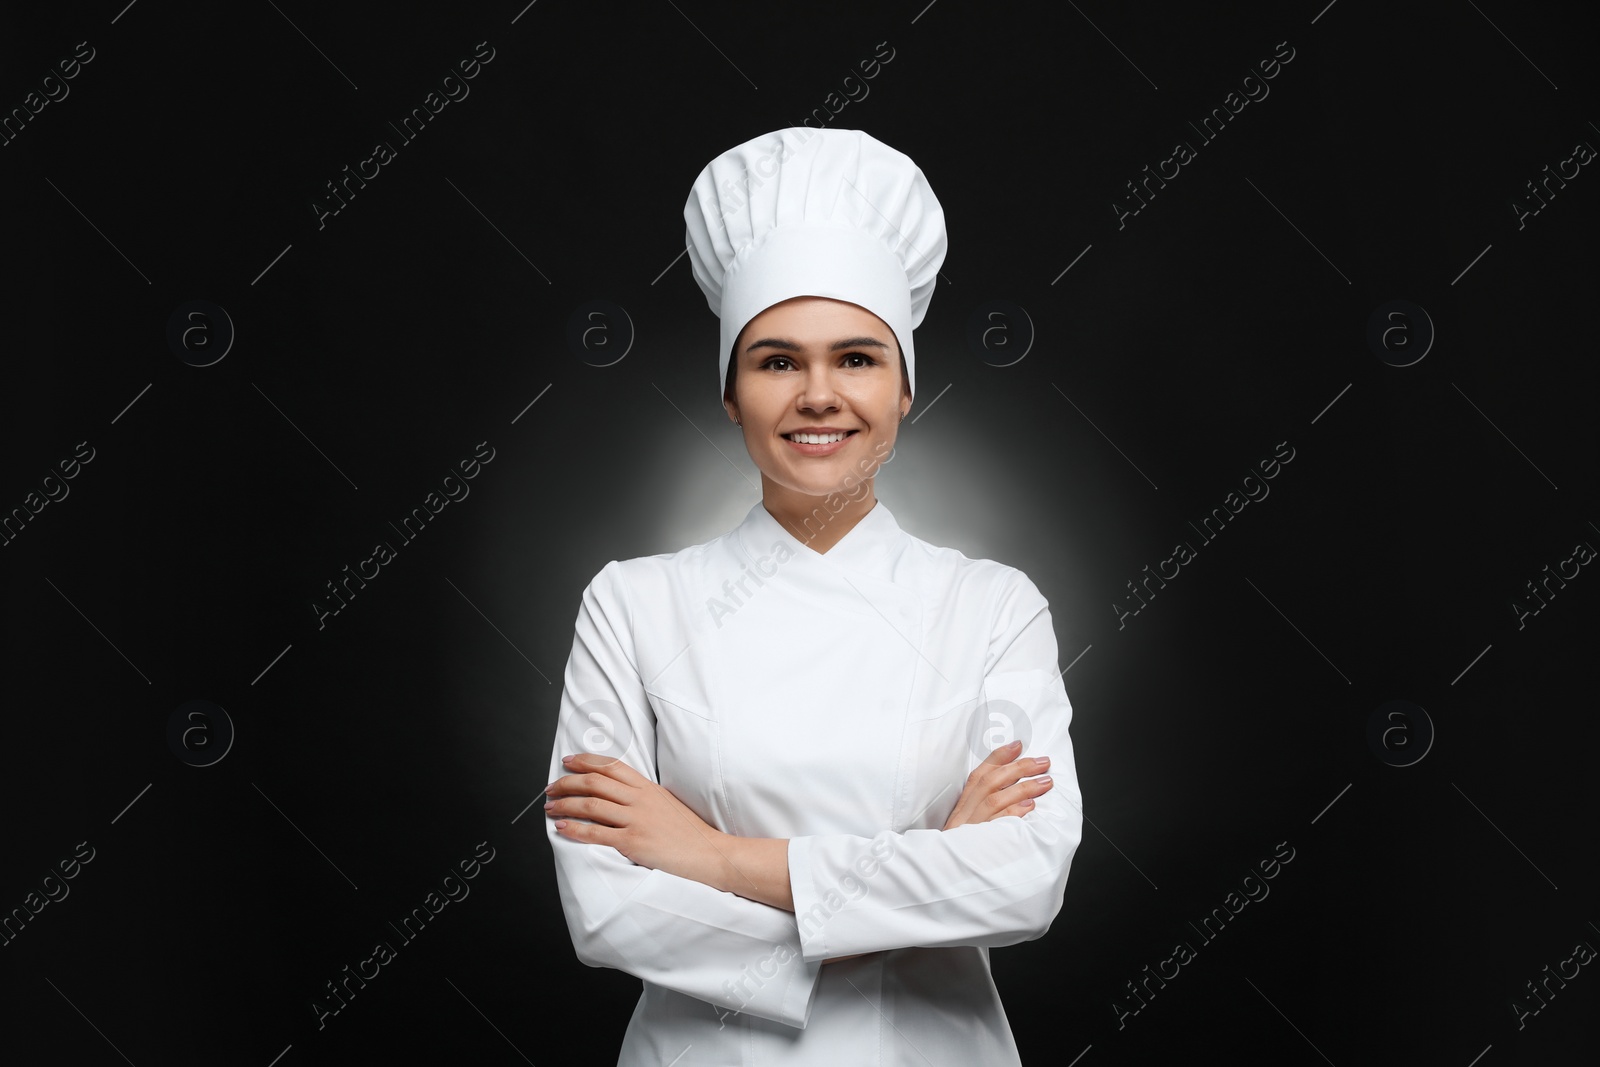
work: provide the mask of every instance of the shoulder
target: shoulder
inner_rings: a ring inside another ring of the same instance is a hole
[[[970,595],[976,594],[995,607],[1006,600],[1044,603],[1044,598],[1027,574],[1017,567],[985,557],[973,558],[954,548],[935,545],[907,533],[908,545],[907,554],[930,579],[938,584]]]
[[[707,574],[724,572],[736,554],[732,540],[735,534],[731,531],[709,541],[672,552],[641,556],[607,562],[591,579],[585,593],[628,601],[649,600],[659,596],[667,596],[687,586],[702,584],[701,579]]]
[[[987,635],[987,666],[991,666],[1024,634],[1037,631],[1041,626],[1054,635],[1048,601],[1028,575],[1020,568],[988,558],[970,558],[958,549],[936,546],[912,536],[908,556],[918,561],[923,600],[941,605],[941,614],[948,618],[965,620],[965,625]]]

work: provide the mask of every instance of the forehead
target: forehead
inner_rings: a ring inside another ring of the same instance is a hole
[[[767,308],[748,322],[740,333],[739,343],[741,350],[757,339],[780,338],[804,346],[829,344],[843,338],[873,338],[888,346],[893,346],[893,331],[877,316],[856,304],[828,298],[805,296],[784,301]]]

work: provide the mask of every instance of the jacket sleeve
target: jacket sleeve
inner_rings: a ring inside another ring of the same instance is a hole
[[[546,833],[552,849],[561,903],[577,957],[588,966],[613,968],[719,1007],[804,1029],[823,964],[801,958],[796,921],[792,913],[681,877],[635,864],[611,846],[575,841],[561,836],[546,815]],[[655,717],[638,672],[631,635],[633,622],[622,563],[609,562],[584,590],[568,662],[547,783],[567,774],[560,757],[581,752],[616,756],[653,781],[660,781],[656,760]]]
[[[829,835],[790,838],[788,849],[789,873],[803,960],[910,947],[1003,946],[1043,937],[1061,907],[1070,864],[1082,836],[1082,802],[1069,733],[1071,709],[1057,665],[1057,646],[1046,599],[1023,573],[1010,568],[992,615],[982,707],[999,727],[1009,717],[1016,725],[1016,737],[1031,732],[1021,756],[1049,755],[1053,785],[1026,815],[942,829],[883,830],[872,837]],[[942,796],[941,824],[966,783],[954,781]],[[991,748],[1012,739],[997,733]],[[972,754],[968,773],[980,760]]]

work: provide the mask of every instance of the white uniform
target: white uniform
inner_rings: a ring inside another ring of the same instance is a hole
[[[619,1067],[818,1065],[829,1067],[998,1067],[1021,1064],[989,967],[988,949],[1042,937],[1060,909],[1071,860],[1081,838],[1081,800],[1068,728],[1071,717],[1046,600],[1015,568],[928,544],[902,531],[881,501],[829,551],[820,554],[791,536],[758,502],[731,533],[683,551],[606,564],[583,593],[547,782],[566,774],[560,756],[582,751],[616,756],[673,793],[712,826],[736,836],[787,838],[794,913],[632,863],[612,847],[563,839],[546,818],[564,913],[580,961],[635,974],[645,985],[623,1041]],[[1049,755],[1054,785],[1028,814],[941,831],[973,766],[1014,735],[1024,738],[1024,755]],[[857,953],[871,956],[823,965],[824,958]]]

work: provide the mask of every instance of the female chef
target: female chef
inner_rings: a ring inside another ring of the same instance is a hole
[[[563,909],[579,960],[639,976],[644,988],[623,1040],[619,1064],[1020,1065],[1018,1053],[989,969],[988,949],[1043,937],[1059,910],[1083,818],[1048,602],[1020,570],[927,543],[903,531],[875,495],[874,481],[915,395],[913,328],[923,320],[946,245],[942,209],[911,159],[858,130],[791,128],[758,137],[717,157],[699,174],[685,210],[693,274],[721,321],[719,387],[762,478],[762,498],[732,532],[679,552],[607,563],[584,590],[561,700],[546,821]]]

